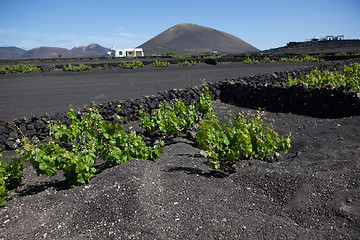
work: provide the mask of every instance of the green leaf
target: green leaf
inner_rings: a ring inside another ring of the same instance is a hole
[[[39,169],[45,171],[47,168],[48,167],[46,163],[44,162],[40,162],[39,165]]]

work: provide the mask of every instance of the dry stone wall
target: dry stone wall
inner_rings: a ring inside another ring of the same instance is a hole
[[[287,86],[285,83],[288,76],[301,78],[314,69],[313,67],[294,69],[294,70],[234,79],[226,80],[214,83],[208,83],[209,90],[213,100],[218,100],[239,106],[251,108],[264,108],[269,111],[280,112],[289,112],[320,117],[342,117],[354,115],[360,115],[360,94],[355,92],[347,92],[344,86],[333,88],[308,88],[301,85]],[[115,101],[91,106],[97,108],[106,121],[113,122],[116,114],[123,117],[125,122],[133,121],[138,119],[138,111],[143,108],[145,112],[152,113],[162,101],[169,101],[176,98],[184,101],[187,105],[198,100],[202,86],[194,86],[183,89],[174,89],[162,92],[152,96],[144,96],[139,99],[132,99],[121,101]],[[66,118],[66,113],[58,113],[51,115],[22,117],[9,122],[0,121],[0,149],[14,149],[15,139],[20,138],[24,135],[30,137],[36,137],[42,140],[48,136],[49,132],[47,121],[53,120],[68,124],[70,124]],[[340,70],[343,65],[349,65],[357,59],[323,64],[317,67],[321,70],[331,69]],[[81,115],[81,109],[77,113]]]

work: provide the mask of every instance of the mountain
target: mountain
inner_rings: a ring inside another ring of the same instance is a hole
[[[255,52],[259,50],[239,38],[227,33],[206,27],[188,23],[184,24],[179,24],[174,26],[159,34],[138,47],[143,47],[145,55],[162,54],[172,51],[182,54],[215,53],[240,53]]]
[[[360,52],[360,39],[347,39],[345,40],[336,40],[316,41],[294,42],[290,42],[285,46],[271,49],[264,51],[268,53],[284,54],[286,53],[301,54],[312,53],[310,54],[328,53],[351,52]]]
[[[63,58],[70,57],[71,57],[71,53],[68,49],[64,48],[48,47],[38,47],[40,48],[35,48],[30,50],[23,54],[22,54],[20,58],[33,59],[55,58],[58,58],[60,54]]]
[[[16,59],[20,57],[20,56],[26,52],[27,51],[20,48],[14,47],[0,47],[0,59]]]
[[[87,46],[74,47],[70,50],[65,48],[51,47],[41,47],[32,49],[28,51],[15,47],[0,47],[0,60],[13,59],[37,59],[54,58],[58,58],[60,54],[62,58],[75,57],[97,57],[104,56],[105,53],[111,49],[100,46],[102,45],[95,44],[91,44]]]
[[[71,49],[71,52],[76,55],[82,57],[95,57],[102,56],[107,52],[111,50],[100,45],[96,44],[91,44],[87,46],[82,46]]]

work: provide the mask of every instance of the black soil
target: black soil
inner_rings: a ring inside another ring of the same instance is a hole
[[[0,120],[10,121],[23,116],[29,117],[33,114],[40,116],[46,113],[53,114],[57,112],[66,112],[71,104],[75,108],[80,108],[93,102],[97,104],[106,102],[140,98],[145,95],[153,95],[166,90],[191,86],[201,85],[203,80],[209,83],[233,78],[285,71],[301,67],[318,65],[323,63],[282,63],[278,62],[270,64],[266,63],[252,64],[237,63],[212,65],[204,64],[198,64],[195,66],[180,66],[173,64],[170,67],[162,68],[151,67],[147,65],[139,69],[127,69],[115,68],[108,70],[93,69],[89,71],[79,72],[65,72],[61,70],[46,72],[37,72],[25,74],[0,74]]]
[[[255,160],[240,162],[237,166],[237,171],[230,175],[224,172],[210,169],[206,164],[198,148],[185,138],[179,137],[164,147],[164,152],[156,162],[135,159],[103,171],[93,178],[89,184],[73,189],[69,189],[61,176],[51,179],[44,177],[37,177],[32,168],[26,168],[23,185],[11,192],[7,204],[0,209],[0,239],[254,239],[358,239],[360,235],[360,127],[360,116],[335,119],[324,119],[288,113],[263,112],[267,119],[282,136],[292,132],[292,147],[289,153],[280,157],[276,162],[271,163]],[[216,112],[219,116],[234,115],[241,111],[255,111],[215,102]]]

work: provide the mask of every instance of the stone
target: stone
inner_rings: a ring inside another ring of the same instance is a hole
[[[0,135],[7,134],[9,133],[8,127],[7,129],[5,126],[0,126]]]
[[[6,142],[6,138],[5,137],[0,135],[0,144],[2,144]]]
[[[20,124],[19,128],[22,133],[24,133],[26,130],[26,126],[23,122],[22,124]]]
[[[37,130],[31,129],[33,130],[28,130],[26,133],[27,136],[31,137],[35,136],[37,132],[35,131]]]
[[[61,119],[63,115],[64,114],[62,114],[58,112],[57,111],[54,115],[54,120],[58,121],[61,120]]]
[[[207,64],[213,65],[217,65],[217,60],[215,59],[206,59],[205,62]]]
[[[34,130],[35,126],[34,128],[34,124],[27,124],[26,128],[28,129],[26,130]]]
[[[39,120],[36,121],[34,125],[35,129],[38,129],[36,130],[41,129],[45,127],[45,123],[43,121],[39,119]]]
[[[15,150],[16,148],[16,142],[12,140],[6,140],[4,146],[5,144],[5,149],[8,150]]]
[[[9,134],[9,138],[13,138],[14,139],[18,138],[18,135],[16,131],[11,131]]]

